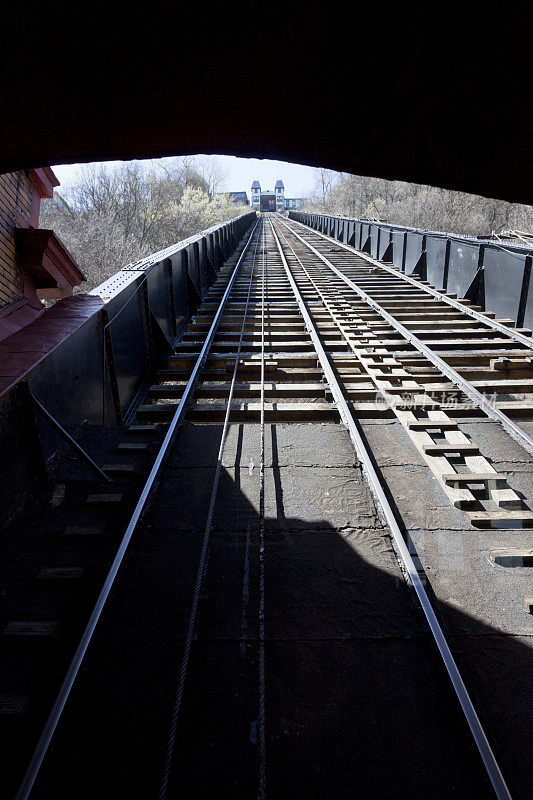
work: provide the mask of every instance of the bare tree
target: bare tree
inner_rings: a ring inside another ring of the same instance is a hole
[[[168,159],[164,162],[127,162],[115,169],[92,165],[83,168],[78,179],[70,189],[63,193],[55,191],[53,200],[42,202],[41,226],[53,228],[73,254],[89,278],[82,291],[97,285],[127,263],[167,246],[211,225],[242,213],[242,208],[234,206],[222,198],[211,199],[209,179],[212,186],[223,178],[214,163],[207,166],[209,180],[201,170],[206,164],[195,156],[179,159]]]
[[[329,170],[317,169],[314,190],[306,206],[310,210],[356,217],[378,218],[396,224],[474,235],[511,228],[526,230],[533,230],[533,207],[520,205],[450,190],[422,185],[333,172]]]
[[[337,180],[338,174],[334,171],[322,168],[315,169],[315,182],[313,191],[309,199],[308,204],[313,210],[334,213],[333,208],[335,201],[335,194],[333,190]]]
[[[228,173],[224,170],[220,161],[216,156],[208,156],[199,160],[198,170],[207,184],[210,197],[213,198],[225,189]]]

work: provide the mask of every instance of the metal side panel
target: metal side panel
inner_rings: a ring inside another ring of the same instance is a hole
[[[199,296],[203,296],[202,285],[202,279],[198,259],[193,245],[189,245],[186,249],[187,253],[189,277],[195,288]]]
[[[370,224],[363,222],[361,224],[361,238],[360,249],[363,250],[368,239],[370,232]]]
[[[390,257],[394,266],[408,275],[412,274],[424,250],[425,252],[426,279],[436,290],[456,294],[458,298],[464,298],[470,288],[469,299],[501,317],[514,319],[519,327],[533,328],[533,292],[530,266],[533,250],[530,246],[472,237],[441,231],[428,231],[404,226],[317,214],[290,212],[288,217],[295,220],[377,259],[385,258],[392,231],[392,253]],[[483,278],[478,282],[472,283],[478,277]],[[344,226],[346,237],[342,232]]]
[[[422,254],[424,234],[411,231],[406,231],[405,262],[405,270],[406,274],[411,274],[414,270]]]
[[[147,276],[148,297],[150,309],[167,340],[170,344],[175,335],[175,324],[171,291],[171,282],[172,280],[170,272],[172,263],[171,259],[165,259],[157,264],[152,268]]]
[[[30,373],[28,382],[31,390],[35,397],[46,406],[50,413],[72,434],[84,419],[92,423],[101,424],[104,395],[107,408],[112,420],[113,410],[107,377],[103,388],[102,382],[104,374],[103,331],[103,316],[99,313],[90,319],[67,339]],[[45,428],[45,439],[50,434],[50,430]]]
[[[507,252],[488,246],[485,250],[483,261],[485,286],[485,298],[486,308],[494,312],[497,318],[510,318],[516,321],[518,317],[526,259],[525,254]]]
[[[526,292],[525,301],[525,309],[523,321],[523,326],[532,330],[533,330],[533,278],[530,270],[529,280],[529,284],[528,288]]]
[[[370,227],[370,235],[371,239],[370,250],[372,257],[377,258],[378,246],[378,240],[380,232],[380,226],[373,224]]]
[[[186,253],[180,251],[171,257],[172,265],[172,289],[174,296],[175,319],[176,329],[179,329],[190,315],[190,312],[187,291]]]
[[[426,235],[426,254],[427,280],[436,288],[440,290],[444,290],[445,271],[447,244],[447,240],[442,237]]]
[[[464,297],[477,272],[478,268],[480,245],[461,240],[451,239],[447,291],[450,293],[455,293],[459,297]]]
[[[356,249],[361,250],[362,244],[362,222],[357,221],[355,225],[355,241],[353,245]]]
[[[147,317],[147,310],[146,297],[143,286],[110,325],[109,330],[113,351],[120,403],[123,412],[127,409],[141,385],[150,368],[150,351],[151,347],[149,321]]]
[[[388,248],[391,240],[391,228],[387,227],[381,227],[379,240],[378,247],[378,259],[383,259]]]
[[[356,225],[353,221],[348,219],[345,224],[346,236],[345,243],[353,245],[355,244],[356,232]]]
[[[403,267],[403,262],[405,239],[406,233],[403,231],[393,230],[392,236],[393,248],[393,254],[392,261],[394,265],[400,269]]]

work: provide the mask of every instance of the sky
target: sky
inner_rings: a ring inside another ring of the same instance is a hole
[[[226,191],[247,191],[250,198],[250,188],[253,180],[259,180],[262,189],[273,189],[277,180],[281,178],[285,187],[285,197],[306,197],[313,187],[314,182],[315,170],[311,167],[273,160],[218,155],[214,156],[220,163],[223,169],[227,174]],[[67,188],[73,181],[82,165],[54,165],[53,169],[63,188]],[[121,165],[120,161],[105,162],[111,167]]]

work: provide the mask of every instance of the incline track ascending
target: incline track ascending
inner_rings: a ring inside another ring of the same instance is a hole
[[[483,730],[424,583],[426,579],[400,516],[402,508],[393,506],[361,429],[361,421],[398,422],[406,437],[398,439],[438,479],[432,491],[441,492],[464,527],[515,530],[531,525],[533,514],[527,501],[461,426],[462,419],[487,413],[471,401],[491,389],[490,408],[514,421],[504,429],[527,451],[529,400],[500,399],[500,391],[530,387],[530,350],[476,321],[466,327],[461,312],[391,275],[300,226],[274,216],[261,218],[238,257],[226,265],[150,392],[150,403],[137,409],[140,426],[169,426],[17,797],[153,796],[290,797],[332,796],[447,797],[510,796],[489,743],[499,730]],[[517,366],[512,376],[498,383],[497,362],[504,357]],[[420,622],[409,588],[413,586],[428,625]]]

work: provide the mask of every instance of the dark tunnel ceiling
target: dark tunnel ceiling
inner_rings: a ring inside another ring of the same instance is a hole
[[[0,171],[62,163],[197,153],[223,153],[285,160],[355,173],[436,185],[519,202],[533,203],[531,90],[531,60],[527,29],[516,20],[477,18],[473,9],[440,5],[417,12],[404,5],[393,14],[385,5],[368,7],[310,3],[220,5],[214,10],[203,4],[143,7],[143,13],[112,9],[56,7],[8,2],[4,14],[2,57],[2,105],[4,121],[0,128]]]

